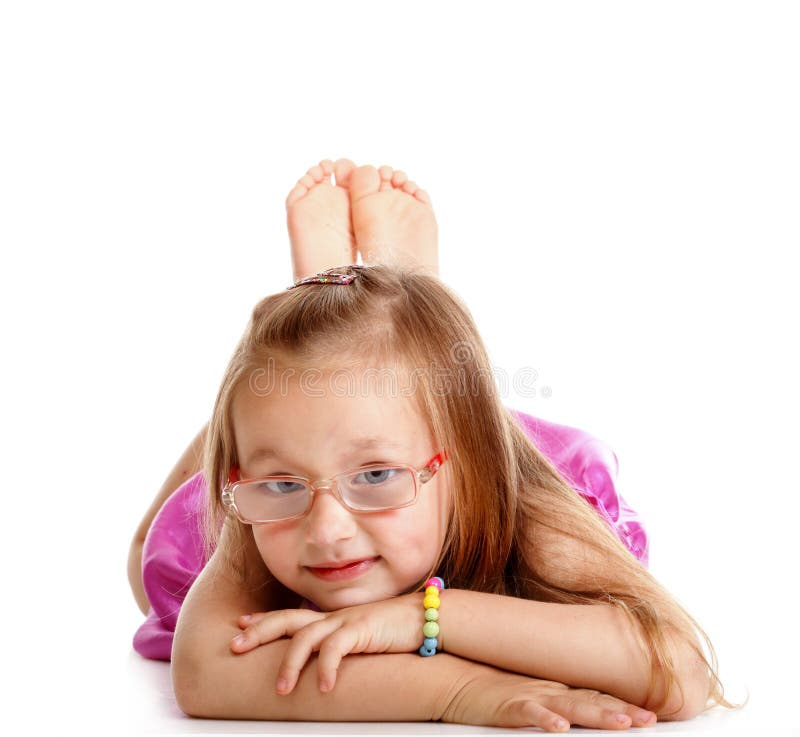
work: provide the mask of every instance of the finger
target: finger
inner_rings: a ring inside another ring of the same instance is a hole
[[[330,618],[326,618],[302,628],[293,637],[284,655],[278,670],[276,689],[279,693],[288,693],[292,691],[299,677],[300,672],[313,652],[319,649],[323,641],[331,634],[340,627],[340,623]]]
[[[499,727],[515,727],[534,726],[539,727],[548,732],[566,732],[571,724],[559,714],[548,709],[535,700],[519,699],[507,703],[499,714]]]
[[[241,615],[237,620],[240,624],[240,626],[247,626],[261,621],[266,617],[276,614],[275,610],[270,612],[258,612]]]
[[[657,715],[653,712],[648,711],[634,705],[626,704],[616,712],[626,714],[631,718],[633,727],[645,727],[654,726],[657,722]]]
[[[589,691],[587,694],[591,693],[591,698],[596,702],[598,706],[602,706],[615,715],[620,714],[630,716],[631,726],[638,727],[653,726],[657,721],[657,715],[651,712],[607,694]]]
[[[335,685],[339,666],[343,657],[351,653],[359,651],[358,644],[358,634],[355,628],[348,628],[342,627],[328,637],[320,646],[317,664],[320,690],[324,692],[332,691]]]
[[[615,730],[630,728],[632,723],[631,717],[615,709],[610,709],[605,706],[594,696],[573,695],[567,699],[564,707],[557,710],[574,725],[578,725],[589,728]]]
[[[299,630],[311,623],[325,617],[324,613],[307,610],[280,610],[273,612],[266,613],[262,616],[251,615],[251,621],[241,634],[231,640],[231,647],[237,652],[245,652],[258,646],[275,640],[285,636],[291,637]]]
[[[240,628],[245,628],[250,625],[250,624],[260,620],[259,614],[246,614],[241,616],[237,619],[237,623]]]

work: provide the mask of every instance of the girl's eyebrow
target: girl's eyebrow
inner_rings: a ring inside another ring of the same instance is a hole
[[[353,454],[355,452],[380,447],[395,450],[407,450],[407,446],[399,441],[374,435],[369,435],[352,439],[347,445],[348,449],[343,453],[343,458]],[[249,454],[246,465],[250,465],[258,461],[281,458],[281,454],[272,447],[263,446],[256,449]]]

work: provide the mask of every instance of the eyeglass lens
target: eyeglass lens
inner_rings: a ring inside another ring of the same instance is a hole
[[[412,501],[415,495],[415,478],[411,468],[391,466],[361,470],[338,478],[338,489],[346,505],[355,510],[364,511],[377,511],[401,506]],[[308,506],[311,493],[310,485],[298,480],[275,478],[249,482],[237,485],[234,492],[234,500],[241,515],[247,520],[268,521],[283,519],[302,514]]]

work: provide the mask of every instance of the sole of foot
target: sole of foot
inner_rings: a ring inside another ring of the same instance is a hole
[[[357,248],[365,264],[395,264],[416,267],[438,276],[438,228],[429,195],[406,177],[405,172],[387,167],[360,166],[350,172],[348,183],[353,232]]]
[[[352,226],[349,187],[350,178],[356,167],[351,160],[340,159],[335,162],[325,159],[309,169],[289,193],[286,200],[287,218],[293,271],[295,280],[307,277],[333,267],[357,263],[357,250]]]

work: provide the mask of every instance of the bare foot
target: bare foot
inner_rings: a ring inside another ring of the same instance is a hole
[[[327,159],[309,169],[287,196],[286,203],[292,262],[295,280],[316,274],[332,267],[357,263],[357,252],[351,222],[348,183],[355,166],[352,161],[340,159],[334,163]],[[331,175],[335,175],[335,184],[331,183]]]
[[[409,180],[404,172],[383,165],[379,170],[371,166],[361,166],[352,171],[349,178],[349,187],[352,223],[356,243],[364,263],[396,263],[421,267],[427,271],[438,275],[438,228],[430,200],[426,192]]]

